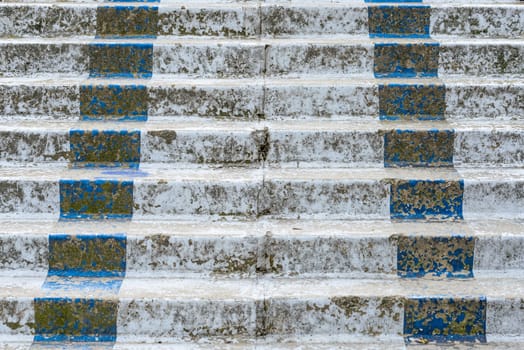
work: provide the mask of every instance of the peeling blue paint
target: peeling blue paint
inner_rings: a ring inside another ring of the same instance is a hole
[[[374,48],[374,75],[378,78],[403,78],[426,77],[438,77],[438,61],[439,43],[433,42],[419,44],[411,43],[404,44],[400,43],[375,43]]]
[[[133,210],[133,181],[105,180],[99,180],[60,180],[59,184],[60,200],[60,219],[131,219]]]
[[[124,37],[128,39],[141,38],[156,38],[158,21],[158,6],[121,6],[99,6],[97,9],[97,33],[96,38],[120,38]]]
[[[146,121],[148,116],[148,93],[146,85],[119,85],[111,84],[109,85],[84,85],[80,86],[80,109],[82,120],[103,120],[108,119],[126,121]]]
[[[43,297],[34,299],[35,309],[35,342],[113,342],[116,340],[117,328],[117,315],[118,301],[109,299],[61,298],[63,297]]]
[[[120,78],[151,78],[153,66],[153,44],[147,43],[93,43],[89,45],[89,77]]]
[[[395,179],[390,182],[392,182],[390,196],[390,213],[391,219],[413,220],[418,219],[441,220],[451,220],[463,219],[463,202],[464,180],[401,180]]]
[[[122,234],[86,234],[73,236],[65,234],[53,234],[49,236],[49,267],[48,276],[54,276],[87,277],[124,277],[126,268],[126,246],[127,242],[126,235]]]
[[[408,342],[424,340],[442,343],[455,341],[464,342],[486,342],[486,307],[487,303],[485,297],[472,298],[426,297],[414,297],[408,299],[405,306],[404,325],[404,334]]]
[[[435,129],[425,130],[397,130],[389,131],[384,134],[384,167],[453,167],[453,158],[455,134],[454,130],[439,130]]]
[[[474,254],[475,238],[457,235],[448,237],[406,236],[400,236],[398,240],[397,261],[397,272],[400,277],[409,278],[414,278],[428,276],[454,278],[473,278],[473,272]]]
[[[429,30],[430,10],[430,6],[395,6],[384,5],[380,6],[368,6],[368,16],[369,36],[372,38],[429,38]]]
[[[436,84],[379,84],[379,114],[381,120],[395,120],[404,119],[427,120],[443,120],[446,109],[446,103],[445,99],[446,93],[446,89],[444,84],[434,85]]]
[[[127,130],[70,130],[70,149],[72,156],[73,165],[77,167],[123,167],[138,168],[140,163],[140,151],[141,135],[140,130],[135,130],[131,131]]]

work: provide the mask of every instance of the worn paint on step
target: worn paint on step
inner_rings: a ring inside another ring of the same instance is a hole
[[[425,77],[437,77],[439,64],[439,44],[435,42],[429,42],[425,43],[409,43],[405,44],[397,43],[376,43],[374,47],[374,73],[377,78],[388,78]]]
[[[475,240],[473,237],[458,236],[444,237],[412,236],[408,236],[400,235],[398,239],[397,268],[397,272],[399,276],[408,278],[429,276],[438,277],[461,278],[468,278],[473,277],[473,271]]]
[[[48,274],[57,276],[100,277],[124,276],[126,268],[126,236],[122,234],[78,235],[54,234],[49,236],[49,269]]]
[[[433,129],[429,130],[393,130],[387,131],[384,135],[384,167],[453,167],[453,161],[454,143],[455,135],[454,130],[440,130]]]
[[[404,319],[404,334],[408,342],[415,342],[419,343],[425,341],[448,342],[454,341],[469,342],[486,342],[486,311],[487,303],[485,297],[450,298],[427,297],[416,297],[406,300]]]
[[[70,130],[70,147],[73,165],[77,167],[121,167],[138,168],[140,161],[140,150],[141,134],[139,130],[130,131],[126,130]]]
[[[417,84],[379,84],[379,111],[380,119],[385,120],[443,120],[446,110],[446,90],[444,85],[437,85],[431,84],[427,85]]]
[[[391,37],[396,38],[400,37],[415,38],[425,38],[429,37],[430,16],[430,6],[370,6],[368,9],[368,21],[370,37]]]
[[[133,181],[104,180],[60,180],[59,186],[60,196],[60,217],[63,219],[102,219],[111,218],[130,219],[133,212]]]
[[[89,73],[91,77],[122,78],[149,78],[152,76],[153,58],[153,44],[147,43],[112,43],[108,44],[102,43],[94,43],[89,45]]]
[[[131,38],[151,38],[156,37],[158,30],[158,23],[159,19],[158,12],[158,7],[142,6],[101,6],[97,8],[96,29],[97,37],[108,38],[117,38],[122,37]]]
[[[444,180],[409,180],[391,179],[390,206],[390,215],[392,219],[422,219],[437,220],[462,219],[464,184],[463,180],[454,181]]]
[[[117,326],[117,318],[118,300],[91,299],[77,298],[43,297],[45,298],[35,298],[34,302],[35,312],[35,342],[52,341],[89,342],[108,342],[116,340]]]
[[[146,85],[113,85],[84,85],[80,86],[80,109],[81,119],[86,120],[122,120],[143,121],[147,120],[148,112],[148,91]]]

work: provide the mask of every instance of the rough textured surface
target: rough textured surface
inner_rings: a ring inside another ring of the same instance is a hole
[[[49,73],[74,74],[81,74],[88,71],[87,61],[83,58],[87,55],[87,49],[85,45],[81,45],[74,43],[62,43],[58,44],[52,43],[2,43],[0,53],[0,76],[8,77],[27,76]]]
[[[338,333],[368,335],[372,336],[380,334],[399,334],[400,330],[398,326],[402,315],[403,304],[401,300],[390,298],[361,297],[349,296],[335,296],[329,299],[322,298],[300,299],[283,299],[273,298],[257,303],[257,309],[264,317],[257,318],[257,335],[264,335],[271,334],[314,335],[320,334],[331,335]]]
[[[264,134],[264,130],[234,130],[229,131],[221,130],[175,130],[166,129],[147,131],[143,136],[143,143],[141,155],[142,162],[172,162],[207,164],[225,164],[239,166],[257,166],[263,161],[265,156],[264,149],[266,145]]]
[[[297,164],[311,162],[339,163],[348,165],[353,164],[368,164],[379,163],[382,159],[382,155],[380,151],[383,149],[383,143],[379,133],[375,132],[357,131],[314,131],[316,125],[311,125],[311,130],[300,130],[298,124],[296,127],[285,131],[275,130],[270,130],[269,135],[269,149],[267,161],[271,163],[284,163],[289,162]]]
[[[342,42],[335,44],[328,43],[324,44],[306,43],[270,44],[267,54],[266,74],[270,75],[302,74],[306,73],[325,74],[349,74],[360,73],[370,71],[373,63],[372,50],[372,46],[361,43],[353,43],[345,44]]]
[[[55,37],[67,35],[84,35],[91,36],[95,34],[96,12],[94,7],[76,7],[56,6],[56,4],[50,4],[35,6],[17,3],[10,6],[0,6],[0,32],[2,37],[32,37],[36,36],[49,37]]]
[[[0,179],[0,213],[14,213],[19,212],[22,207],[25,214],[44,213],[57,213],[59,208],[57,199],[59,194],[57,183],[51,183],[47,181],[33,181],[21,186],[16,180]]]
[[[462,219],[464,186],[463,180],[456,181],[436,180],[432,181],[424,180],[391,180],[391,197],[390,202],[391,218],[396,219],[427,219],[431,220],[456,219]]]
[[[293,118],[316,117],[332,118],[353,117],[358,117],[363,118],[370,115],[376,115],[378,112],[378,97],[375,93],[373,86],[366,84],[353,85],[349,84],[345,85],[326,85],[319,82],[312,82],[308,84],[293,84],[290,82],[286,84],[274,84],[268,83],[265,89],[265,101],[264,110],[265,114],[268,119],[281,119],[289,117]],[[325,101],[331,101],[326,104]]]
[[[75,167],[125,167],[138,168],[141,156],[140,151],[141,132],[138,130],[98,130],[70,130],[69,137],[71,156],[71,161]]]
[[[387,131],[384,136],[384,165],[387,167],[453,167],[454,142],[455,134],[454,130],[439,130],[433,129],[424,131],[414,130],[397,130]]]
[[[158,29],[158,7],[142,6],[100,6],[97,8],[96,27],[96,34],[100,37],[153,37],[157,35]]]
[[[253,85],[247,86],[224,84],[221,86],[211,86],[191,84],[178,85],[174,84],[173,86],[160,86],[150,87],[149,116],[167,116],[171,115],[184,116],[213,117],[224,119],[256,119],[262,112],[262,108],[263,90],[261,85]]]
[[[359,219],[382,218],[388,215],[387,200],[388,192],[386,182],[361,179],[353,180],[336,179],[316,180],[299,178],[293,179],[281,178],[277,176],[265,179],[263,190],[260,194],[259,215],[267,215],[277,217],[297,218],[314,216],[350,219]]]
[[[147,87],[143,85],[139,85],[127,84],[125,85],[115,84],[109,85],[81,85],[79,98],[80,100],[80,113],[83,120],[143,120],[147,119],[149,101]]]
[[[262,35],[280,36],[310,34],[367,34],[367,10],[363,7],[355,7],[350,4],[343,4],[331,3],[330,6],[316,6],[313,4],[303,4],[299,3],[285,4],[266,4],[262,3],[261,12],[261,17]]]
[[[431,10],[429,6],[368,6],[368,15],[369,33],[371,37],[429,37],[430,12]]]
[[[114,341],[116,338],[117,327],[116,327],[118,303],[116,300],[112,300],[53,298],[35,298],[35,341]]]
[[[54,162],[60,162],[67,161],[70,157],[69,148],[67,145],[67,135],[62,132],[52,132],[44,134],[38,132],[8,131],[2,131],[0,134],[0,157],[3,161],[12,162],[45,162],[49,161]]]
[[[133,181],[104,180],[60,180],[60,214],[62,219],[92,219],[115,218],[130,218],[133,212]]]
[[[521,93],[524,84],[517,82],[508,82],[508,84],[500,85],[490,83],[477,86],[468,86],[464,84],[459,84],[455,85],[447,84],[446,89],[446,119],[451,120],[462,120],[466,119],[487,120],[519,120],[522,116],[522,106],[524,103],[524,98]]]
[[[406,301],[404,321],[404,333],[408,340],[416,342],[419,339],[423,339],[440,342],[463,341],[473,342],[477,341],[486,342],[486,309],[487,303],[485,298],[431,298],[422,297],[418,298],[410,298]]]
[[[446,6],[432,6],[431,11],[431,35],[457,35],[469,37],[512,38],[522,37],[524,30],[522,24],[524,20],[524,9],[516,2],[511,6],[499,6],[495,3],[491,3],[480,6],[465,5],[461,6],[455,6],[451,12]]]
[[[197,4],[187,6],[172,7],[161,9],[159,13],[159,35],[163,35],[200,36],[201,35],[223,37],[253,37],[259,33],[260,21],[257,8],[246,2],[239,6],[218,8],[201,6]]]
[[[458,236],[444,237],[404,236],[398,236],[397,268],[398,274],[402,277],[415,277],[432,276],[441,277],[473,277],[473,268],[475,240],[471,237]]]
[[[374,75],[379,78],[386,77],[437,77],[439,66],[439,44],[434,42],[426,43],[376,43],[374,51]]]
[[[32,82],[26,82],[18,85],[0,84],[0,113],[5,116],[19,116],[26,119],[32,116],[45,116],[52,119],[77,119],[79,114],[78,91],[78,87],[73,85],[58,85],[50,84],[46,86],[32,84]]]
[[[390,120],[436,120],[443,119],[446,111],[446,102],[445,95],[446,91],[444,85],[435,85],[431,84],[427,85],[417,84],[380,84],[378,93],[379,103],[379,113],[381,119]]]
[[[178,74],[202,77],[236,77],[234,78],[261,76],[264,67],[264,60],[265,50],[263,45],[254,43],[248,43],[239,45],[237,42],[209,42],[189,44],[183,42],[166,45],[155,44],[154,55],[154,70],[155,74]]]
[[[446,74],[477,75],[483,76],[490,75],[515,74],[524,74],[524,43],[520,42],[514,43],[500,43],[494,42],[493,44],[477,43],[473,42],[468,44],[460,43],[445,43],[440,46],[439,61],[439,72],[442,76]]]
[[[66,276],[104,277],[113,276],[124,276],[126,268],[126,235],[76,235],[76,236],[60,234],[49,235],[49,275]]]
[[[153,68],[153,45],[144,43],[118,43],[111,44],[99,43],[89,44],[88,57],[89,55],[89,73],[91,77],[107,77],[144,78],[151,77]]]

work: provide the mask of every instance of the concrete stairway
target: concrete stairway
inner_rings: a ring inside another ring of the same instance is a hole
[[[164,1],[158,2],[0,2],[0,349],[409,349],[523,349],[524,345],[524,3],[517,1],[363,1]]]

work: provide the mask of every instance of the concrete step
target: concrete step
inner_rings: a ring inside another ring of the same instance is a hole
[[[381,93],[381,87],[395,84],[405,86],[442,86],[442,94],[438,95],[432,103],[422,103],[421,110],[407,111],[411,113],[429,113],[431,118],[442,116],[451,121],[474,120],[519,120],[522,116],[522,91],[524,84],[524,77],[448,77],[440,79],[375,79],[371,77],[323,76],[265,79],[198,79],[182,78],[171,75],[155,75],[150,79],[135,80],[121,79],[90,79],[86,76],[45,75],[37,78],[0,78],[0,115],[3,120],[24,119],[79,120],[81,115],[86,119],[101,119],[107,116],[112,119],[120,119],[132,116],[147,118],[178,116],[234,120],[330,118],[372,120],[383,114],[405,115],[405,109],[396,107],[387,107],[395,104],[396,97]],[[406,100],[405,104],[420,105]],[[128,95],[133,97],[130,104]],[[96,102],[102,100],[103,104]]]
[[[4,217],[48,217],[68,220],[91,219],[172,218],[187,218],[192,216],[204,218],[253,218],[257,217],[349,219],[450,220],[489,218],[523,218],[524,169],[510,168],[408,169],[382,168],[330,169],[242,169],[234,168],[212,169],[174,169],[145,164],[139,170],[71,169],[39,166],[0,168],[0,211]]]
[[[381,5],[359,1],[345,1],[339,3],[324,1],[273,1],[267,2],[249,1],[237,2],[217,1],[209,2],[201,1],[191,2],[173,1],[147,4],[158,9],[150,14],[154,26],[149,33],[153,35],[201,35],[231,37],[281,36],[298,35],[369,34],[368,7]],[[33,36],[52,37],[83,35],[92,36],[108,33],[106,25],[112,8],[123,5],[91,1],[74,2],[54,1],[33,3],[16,1],[0,3],[0,14],[4,19],[0,29],[1,37],[29,37]],[[469,37],[516,38],[523,36],[524,9],[516,2],[492,2],[449,1],[445,2],[424,2],[428,6],[426,23],[430,35],[448,35]],[[143,7],[145,4],[123,4]]]
[[[52,220],[24,220],[16,219],[0,221],[0,249],[3,257],[0,261],[0,273],[35,274],[46,274],[57,248],[50,243],[57,234],[75,237],[124,235],[126,241],[124,263],[126,276],[187,277],[225,276],[252,277],[269,275],[314,277],[365,278],[375,274],[375,278],[397,276],[404,278],[423,277],[435,279],[456,278],[470,278],[488,272],[506,273],[521,271],[524,267],[524,220],[480,220],[456,222],[398,222],[387,220],[362,221],[296,220],[216,221],[135,220],[124,222],[68,222]],[[64,257],[63,264],[72,264],[73,256],[82,256],[82,252]]]
[[[116,296],[99,296],[95,303],[115,306],[107,315],[107,324],[111,323],[120,341],[168,341],[221,337],[226,340],[230,337],[284,336],[390,336],[405,337],[414,341],[430,341],[442,338],[477,340],[481,342],[490,341],[490,337],[507,336],[522,336],[521,322],[523,318],[522,303],[523,279],[507,274],[486,274],[471,280],[450,280],[445,282],[428,280],[403,280],[395,277],[375,279],[303,279],[297,278],[223,279],[137,278],[125,277]],[[0,291],[2,333],[28,339],[47,326],[49,331],[70,332],[74,326],[54,324],[52,318],[43,318],[41,308],[46,307],[50,315],[72,306],[66,306],[67,298],[75,298],[80,301],[96,298],[89,288],[53,289],[42,287],[45,277],[18,277],[11,274],[1,279],[4,287]],[[419,328],[419,323],[442,322],[441,330],[446,333],[439,338],[436,327],[432,323]],[[106,319],[100,313],[89,314],[89,319]],[[434,314],[441,312],[448,316],[442,319]]]
[[[441,77],[458,74],[474,76],[524,74],[524,39],[461,39],[453,38],[411,39],[370,39],[366,36],[341,36],[335,37],[319,36],[317,37],[248,40],[217,39],[207,38],[161,37],[147,40],[129,39],[125,41],[95,39],[82,37],[47,39],[0,39],[0,73],[4,76],[21,76],[47,73],[104,75],[111,74],[117,76],[134,64],[129,55],[129,47],[144,51],[144,68],[155,74],[177,74],[201,77],[247,77],[307,74],[364,74],[372,72],[378,73],[386,69],[384,59],[412,59],[420,70],[436,69]],[[110,60],[110,72],[107,66]]]
[[[281,336],[274,339],[268,339],[246,340],[242,338],[224,341],[206,339],[206,343],[184,342],[171,342],[159,344],[129,342],[117,341],[107,347],[93,345],[88,349],[93,350],[153,350],[157,349],[190,350],[254,350],[258,349],[267,350],[346,350],[350,349],[361,350],[376,350],[385,348],[389,350],[407,350],[415,348],[422,348],[422,344],[412,345],[405,344],[401,336],[374,337],[354,336],[344,337],[340,336],[334,337],[291,337],[285,338]],[[461,350],[481,349],[486,350],[518,350],[522,349],[524,341],[517,337],[494,337],[489,338],[489,344],[463,344],[457,343],[452,345],[452,349]],[[4,337],[2,350],[25,350],[74,349],[74,345],[67,345],[61,349],[60,345],[54,344],[48,346],[31,344],[31,339],[25,342],[17,341],[10,341],[8,337]],[[427,350],[446,350],[450,345],[425,344],[423,348]],[[84,344],[84,349],[88,348]]]
[[[524,122],[440,122],[436,121],[414,122],[370,121],[363,122],[347,121],[303,121],[211,122],[180,120],[175,124],[165,121],[151,121],[146,123],[90,122],[55,122],[13,121],[0,126],[0,164],[58,162],[65,166],[69,163],[76,167],[137,165],[147,163],[169,163],[177,167],[229,165],[258,167],[262,165],[293,167],[380,167],[414,166],[447,167],[453,166],[524,167]],[[418,146],[409,148],[409,144]]]

